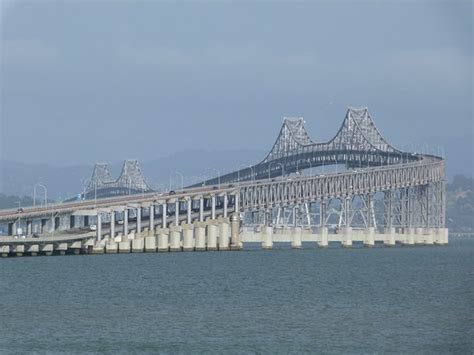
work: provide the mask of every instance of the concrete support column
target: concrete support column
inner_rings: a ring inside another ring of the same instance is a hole
[[[126,236],[127,236],[129,231],[128,230],[128,208],[125,207],[125,208],[123,212],[123,235]]]
[[[208,251],[212,251],[217,250],[217,242],[218,226],[218,222],[215,220],[209,220],[207,226],[207,249]],[[196,236],[196,250],[198,250],[198,234]],[[196,229],[196,233],[201,233],[198,229]],[[200,246],[202,246],[202,243],[200,243]],[[228,241],[226,245],[227,246],[228,245]]]
[[[139,208],[136,208],[136,219],[137,217],[136,224],[136,235],[139,235],[141,232],[141,207],[137,207]]]
[[[179,224],[179,203],[178,199],[175,203],[175,225],[178,226]]]
[[[240,204],[239,198],[239,194],[237,194],[239,193],[235,194],[234,199],[235,197],[235,206],[234,213],[239,213],[240,211],[240,207],[239,202]]]
[[[234,248],[240,248],[240,242],[239,238],[240,228],[240,217],[239,213],[234,212],[231,217],[231,247]]]
[[[343,230],[342,246],[347,248],[352,247],[352,227],[344,227]]]
[[[219,250],[228,250],[229,248],[229,224],[227,219],[222,219],[219,224]]]
[[[195,250],[198,251],[202,251],[206,250],[206,237],[205,233],[206,229],[206,223],[202,222],[196,222],[195,224],[194,222],[195,243]]]
[[[292,248],[295,249],[301,249],[302,245],[302,231],[300,227],[295,227],[292,232],[293,239],[292,240]]]
[[[51,232],[55,231],[56,227],[55,229],[55,218],[53,215],[50,219],[50,232]]]
[[[364,242],[364,246],[369,247],[373,247],[375,243],[375,228],[373,227],[369,227],[365,229]]]
[[[149,234],[153,235],[154,233],[154,213],[155,213],[154,209],[154,205],[152,203],[149,207],[149,230],[151,233]]]
[[[110,212],[110,239],[112,239],[112,241],[115,237],[115,211],[111,211],[113,212]]]
[[[211,219],[215,220],[214,219],[216,218],[215,214],[216,208],[216,197],[217,196],[213,195],[211,197]]]
[[[228,212],[227,210],[228,206],[228,196],[226,192],[224,195],[224,199],[223,204],[224,202],[223,211],[223,217],[225,218],[229,217],[227,216]]]
[[[319,228],[320,240],[319,247],[324,248],[328,247],[328,228],[326,227],[321,227]]]
[[[204,221],[204,198],[202,197],[200,197],[199,204],[199,221],[202,222]]]
[[[32,234],[32,222],[31,220],[27,220],[26,223],[26,234],[27,236],[31,236]]]
[[[193,251],[195,246],[194,233],[194,225],[192,224],[183,224],[182,229],[183,227],[183,251]]]
[[[267,250],[272,249],[273,245],[273,227],[269,226],[265,226],[263,227],[262,236],[262,249],[266,249]],[[300,228],[300,233],[301,233],[301,229]],[[300,235],[301,238],[301,234]]]
[[[158,252],[162,252],[169,251],[169,229],[165,228],[161,228],[157,230],[158,236]]]
[[[191,224],[192,220],[192,201],[190,198],[187,202],[187,223],[190,224]]]
[[[11,222],[7,224],[9,225],[8,226],[7,235],[9,236],[13,236],[14,234],[15,223]]]
[[[167,225],[167,204],[165,201],[162,205],[162,228],[165,229],[166,229]]]
[[[444,236],[443,240],[443,244],[446,245],[448,244],[449,240],[449,229],[447,228],[441,228],[441,229],[443,232],[443,236]]]
[[[40,233],[44,233],[47,232],[47,227],[48,219],[41,219],[40,226]]]
[[[395,246],[395,235],[396,231],[394,227],[386,227],[384,231],[385,236],[384,237],[384,245],[389,246]]]
[[[96,238],[96,239],[99,243],[101,241],[102,237],[102,216],[99,212],[97,215]]]

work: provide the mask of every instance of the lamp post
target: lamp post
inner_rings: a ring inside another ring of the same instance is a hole
[[[181,191],[185,190],[184,189],[184,178],[183,174],[178,171],[175,171],[175,174],[180,176],[181,180]]]
[[[220,188],[220,171],[215,168],[212,168],[213,171],[216,171],[218,180],[218,188]]]
[[[36,207],[36,187],[38,186],[42,188],[43,188],[44,192],[44,204],[46,208],[47,202],[47,187],[40,183],[36,183],[34,186],[33,197],[33,207]]]

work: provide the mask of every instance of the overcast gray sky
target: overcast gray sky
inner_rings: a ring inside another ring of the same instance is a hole
[[[336,133],[348,106],[368,106],[380,130],[395,146],[417,151],[438,145],[446,148],[450,173],[461,172],[472,175],[473,133],[473,51],[472,2],[353,2],[249,2],[241,4],[218,2],[189,2],[185,3],[116,1],[22,1],[6,2],[1,0],[1,157],[20,162],[41,162],[62,165],[100,161],[114,162],[127,158],[151,159],[178,151],[193,149],[220,150],[248,149],[269,150],[278,132],[283,116],[304,116],[313,139],[323,142]]]

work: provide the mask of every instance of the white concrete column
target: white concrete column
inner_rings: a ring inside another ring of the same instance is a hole
[[[216,218],[215,214],[216,206],[216,197],[217,196],[213,195],[211,197],[211,219],[215,220],[214,219]]]
[[[179,203],[178,199],[175,203],[175,225],[178,226],[179,224]]]
[[[384,229],[384,245],[387,246],[395,246],[395,235],[396,231],[394,227],[388,227]]]
[[[267,250],[272,249],[273,245],[273,227],[268,226],[264,226],[263,228],[262,235],[262,249],[266,249]],[[301,237],[301,228],[300,230],[300,239]]]
[[[100,242],[102,238],[102,217],[101,213],[98,213],[97,216],[96,237],[97,241]]]
[[[202,222],[204,221],[204,199],[201,195],[199,202],[199,221]]]
[[[227,218],[228,210],[227,212],[228,205],[227,207],[228,203],[228,196],[226,192],[224,195],[224,199],[223,214],[224,218]]]
[[[162,228],[166,228],[167,224],[167,204],[165,201],[162,205]]]
[[[301,249],[302,245],[302,231],[300,227],[295,227],[292,232],[292,238],[293,236],[292,243],[292,248],[295,249]]]
[[[123,235],[126,236],[127,236],[129,232],[128,229],[128,209],[129,208],[125,207],[123,213]]]
[[[191,224],[192,220],[192,199],[189,199],[187,202],[187,223],[190,224]]]
[[[328,247],[328,228],[326,227],[320,227],[319,230],[319,234],[320,240],[319,247],[324,248]]]
[[[183,224],[182,229],[183,227],[183,251],[193,251],[195,246],[194,235],[194,225],[192,224]]]
[[[136,210],[136,215],[137,219],[136,224],[136,235],[138,236],[141,232],[141,207],[137,207]]]
[[[373,247],[375,243],[375,228],[373,227],[369,227],[365,229],[364,234],[364,246],[369,247]]]
[[[342,246],[345,247],[352,247],[352,227],[344,227],[343,230]]]
[[[153,235],[154,229],[154,212],[155,214],[154,206],[152,203],[149,207],[149,229],[151,233],[151,235]]]
[[[235,195],[235,206],[234,213],[240,213],[240,206],[239,195],[237,192]]]
[[[115,211],[111,211],[113,212],[110,212],[110,238],[113,239],[115,238]]]
[[[229,225],[228,220],[224,219],[219,222],[219,250],[228,250],[229,248]]]

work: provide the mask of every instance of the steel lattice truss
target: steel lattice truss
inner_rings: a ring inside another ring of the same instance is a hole
[[[97,163],[95,164],[91,178],[84,195],[85,198],[103,197],[107,197],[146,192],[153,191],[146,182],[140,169],[139,162],[136,160],[125,160],[122,169],[120,176],[116,180],[112,180],[107,163]]]
[[[193,186],[206,185],[213,185],[221,183],[254,180],[285,175],[307,168],[336,164],[343,164],[349,167],[356,167],[360,166],[367,167],[402,163],[418,160],[418,156],[396,149],[386,141],[378,130],[367,108],[357,109],[349,108],[343,122],[335,136],[326,143],[316,143],[312,141],[304,126],[304,118],[285,118],[280,132],[272,149],[264,159],[256,165],[211,179]]]

